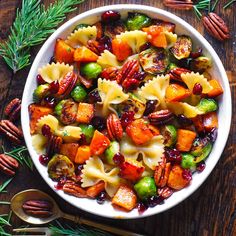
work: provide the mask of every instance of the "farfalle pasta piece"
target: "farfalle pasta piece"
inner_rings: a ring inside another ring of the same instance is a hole
[[[211,89],[212,91],[212,87],[205,77],[202,75],[201,75],[198,73],[190,72],[192,73],[183,73],[181,74],[181,78],[183,81],[187,86],[191,92],[192,92],[194,85],[197,83],[201,84],[202,88],[202,93],[207,94]]]
[[[151,169],[154,170],[156,166],[161,159],[163,155],[164,151],[164,146],[163,141],[164,143],[163,137],[162,135],[154,136],[151,141],[148,142],[143,145],[135,145],[130,138],[126,135],[124,135],[123,140],[122,138],[120,146],[121,148],[121,153],[127,158],[133,158],[136,160],[139,156],[141,153],[144,162],[146,166],[147,166]]]
[[[83,45],[87,45],[88,40],[95,40],[97,36],[97,30],[96,26],[90,26],[86,27],[80,28],[75,31],[68,36],[65,42],[70,45],[70,46],[75,48],[80,46]]]
[[[83,168],[81,178],[82,176],[81,185],[83,187],[87,187],[92,186],[99,182],[100,181],[104,181],[105,185],[105,189],[109,196],[113,197],[119,186],[120,182],[120,177],[118,176],[119,170],[119,168],[115,167],[108,171],[105,171],[105,168],[103,163],[99,157],[90,157],[90,159],[86,161],[86,163]]]
[[[60,80],[61,79],[69,72],[73,71],[73,66],[71,66],[67,64],[57,62],[59,63],[56,63],[48,64],[38,69],[38,72],[47,83],[50,83],[56,80]]]
[[[119,63],[115,55],[110,52],[111,51],[105,50],[104,51],[98,58],[97,63],[101,65],[103,68],[110,67],[119,67]]]
[[[98,104],[102,104],[102,114],[105,116],[107,116],[110,110],[116,113],[115,109],[113,109],[111,105],[116,104],[122,103],[122,102],[127,100],[129,96],[130,95],[126,94],[122,91],[122,87],[118,85],[116,81],[111,81],[99,78],[98,81],[98,91],[102,101]]]
[[[41,128],[42,130],[43,125],[48,125],[50,128],[52,133],[55,133],[59,126],[59,122],[57,118],[55,116],[51,115],[47,115],[42,117],[38,120],[37,125],[37,133],[41,133]]]
[[[65,126],[57,130],[56,129],[56,134],[61,137],[62,137],[65,142],[74,142],[78,141],[81,137],[81,128],[79,127],[73,126],[67,125],[69,126]]]
[[[136,53],[140,51],[140,46],[141,46],[146,43],[147,43],[147,33],[139,30],[136,30],[132,31],[127,31],[116,36],[116,38],[121,40],[125,42],[131,47],[133,52]]]
[[[193,118],[199,115],[204,113],[201,111],[196,107],[184,102],[172,102],[167,104],[168,109],[169,109],[176,115],[182,114],[186,116],[188,118]]]
[[[165,34],[167,42],[168,48],[171,47],[176,43],[177,39],[177,34],[171,33],[173,32],[165,31]]]
[[[36,134],[32,136],[32,145],[34,148],[37,154],[41,154],[45,153],[45,146],[47,142],[47,138],[45,137],[41,134]]]
[[[169,75],[162,75],[160,76],[154,77],[153,79],[148,81],[140,88],[139,93],[140,96],[148,100],[158,100],[158,104],[156,105],[160,105],[161,108],[164,109],[166,108],[166,104],[165,99],[166,88],[168,87],[170,78]]]

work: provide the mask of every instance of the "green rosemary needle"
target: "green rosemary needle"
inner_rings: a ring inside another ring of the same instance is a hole
[[[224,9],[228,8],[229,6],[236,2],[236,0],[232,0],[228,2],[223,8]]]

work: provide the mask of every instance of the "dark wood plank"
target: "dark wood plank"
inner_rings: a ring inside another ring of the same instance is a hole
[[[220,57],[228,73],[231,88],[233,104],[233,113],[231,131],[225,150],[218,164],[212,173],[201,187],[196,192],[183,202],[177,206],[161,214],[142,219],[132,220],[114,220],[98,217],[76,209],[57,196],[46,184],[39,175],[37,169],[32,172],[22,167],[8,189],[8,194],[0,194],[0,200],[9,200],[15,193],[28,188],[38,188],[48,193],[55,198],[63,210],[75,214],[79,214],[96,221],[132,230],[149,235],[179,235],[183,236],[192,235],[202,235],[206,236],[213,235],[236,235],[236,214],[235,210],[236,202],[236,135],[236,113],[235,90],[236,70],[234,66],[236,63],[236,54],[235,33],[236,23],[235,6],[223,11],[222,8],[227,1],[223,0],[219,4],[216,10],[226,21],[231,28],[232,38],[224,43],[221,43],[212,38],[205,32],[201,23],[191,12],[176,11],[169,9],[168,10],[181,17],[195,27],[198,31],[204,35],[214,48]],[[21,97],[22,93],[29,69],[28,67],[14,75],[7,67],[1,58],[0,61],[0,113],[2,118],[3,106],[14,97]],[[20,5],[21,1],[17,0],[0,0],[0,41],[5,40],[9,32],[9,28],[12,23],[15,16],[15,9]],[[81,4],[75,12],[68,15],[67,19],[87,10],[97,7],[111,4],[126,3],[133,3],[153,6],[168,9],[162,5],[162,1],[150,0],[96,0],[98,1],[89,0]],[[13,215],[12,222],[14,227],[18,227],[25,224]],[[6,213],[9,208],[0,206],[0,214]],[[35,47],[31,53],[35,56],[40,47]],[[44,3],[49,4],[53,0],[48,0]],[[0,183],[4,180],[0,175]]]

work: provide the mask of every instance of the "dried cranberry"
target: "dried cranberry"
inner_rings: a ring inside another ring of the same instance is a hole
[[[54,187],[58,190],[61,190],[65,184],[67,179],[66,177],[61,177],[58,181],[57,185]]]
[[[41,164],[46,166],[48,163],[50,159],[47,155],[43,154],[42,153],[39,157],[39,161]]]
[[[146,104],[146,107],[144,112],[144,116],[146,116],[155,111],[157,103],[157,100],[148,100]]]
[[[142,203],[144,202],[140,202],[137,204],[137,208],[140,215],[141,214],[148,209],[148,208],[147,204]]]
[[[106,194],[103,190],[97,197],[96,199],[98,204],[103,204],[105,202],[106,196]]]
[[[139,81],[143,81],[147,75],[147,73],[142,71],[138,72],[136,72],[133,76],[133,78]]]
[[[199,57],[202,56],[202,50],[203,52],[202,48],[198,48],[195,52],[191,52],[190,54],[190,58],[193,58],[194,59]]]
[[[79,144],[82,145],[86,145],[87,143],[85,134],[81,134],[79,141]]]
[[[112,51],[112,46],[111,39],[107,36],[105,36],[101,38],[98,40],[98,49],[101,54],[104,50]]]
[[[103,118],[98,116],[94,116],[92,119],[91,124],[92,122],[92,124],[95,128],[96,129],[100,131],[104,130],[106,127],[106,120]]]
[[[121,117],[121,124],[124,129],[134,120],[134,115],[135,115],[134,111],[126,111],[128,112],[124,112]]]
[[[52,135],[50,126],[49,126],[46,124],[45,123],[42,127],[41,131],[43,136],[47,137],[48,138]]]
[[[49,64],[56,63],[56,60],[54,56],[53,55],[50,59]]]
[[[109,23],[109,24],[115,21],[118,21],[119,20],[121,16],[119,12],[110,10],[105,12],[101,15],[101,19],[103,23]]]
[[[204,161],[202,161],[198,163],[196,168],[198,172],[201,172],[205,169],[206,165]]]
[[[194,87],[193,88],[193,92],[192,90],[193,94],[197,95],[201,95],[202,93],[202,89],[203,89],[201,84],[199,83],[195,83]]]
[[[180,125],[184,127],[187,126],[189,126],[193,124],[193,121],[182,114],[177,116],[177,120]]]
[[[148,42],[140,46],[139,50],[140,52],[150,48],[151,47],[151,43]]]
[[[173,164],[180,164],[182,160],[181,152],[176,149],[172,149],[167,147],[165,149],[165,156],[167,160],[168,161],[172,163]]]
[[[113,158],[114,163],[119,166],[125,161],[125,160],[124,156],[120,153],[119,152],[115,154]]]
[[[53,97],[48,96],[46,97],[42,100],[42,105],[50,108],[54,108],[56,104],[56,99]]]
[[[215,142],[218,134],[218,129],[217,128],[213,128],[207,135],[207,137],[211,142]]]
[[[76,175],[80,175],[83,168],[83,165],[78,165],[78,167],[76,169],[75,173]]]
[[[95,104],[93,103],[101,102],[101,98],[97,89],[93,90],[88,94],[88,99],[89,103]]]
[[[56,94],[58,92],[59,88],[59,83],[57,80],[50,83],[50,85],[49,90],[51,94]]]
[[[148,198],[147,203],[149,207],[154,207],[159,204],[162,204],[164,200],[164,198],[160,196],[150,196],[152,197]]]
[[[192,174],[190,170],[184,169],[182,175],[182,177],[188,181],[191,181],[192,179]]]
[[[36,77],[37,83],[39,85],[47,83],[46,82],[39,73]]]

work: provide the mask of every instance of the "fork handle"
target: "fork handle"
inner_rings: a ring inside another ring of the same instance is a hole
[[[100,223],[95,222],[87,219],[85,219],[81,217],[68,214],[64,213],[62,217],[69,220],[74,221],[76,223],[82,224],[94,227],[108,232],[113,233],[117,235],[124,236],[146,236],[144,235],[135,233],[130,231],[124,230],[114,227]]]

